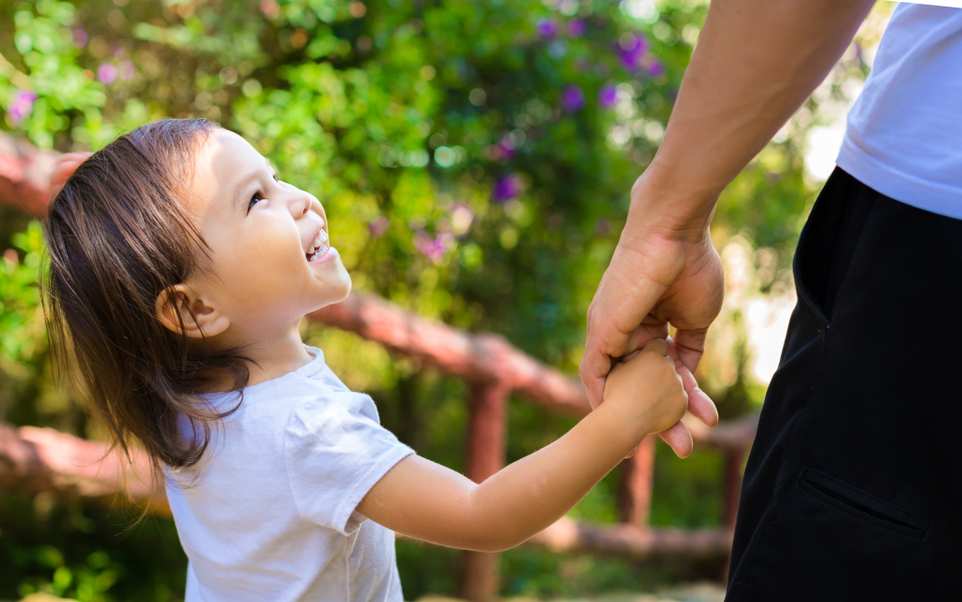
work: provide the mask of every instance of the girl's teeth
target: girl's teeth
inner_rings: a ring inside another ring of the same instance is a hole
[[[327,231],[321,230],[318,234],[314,242],[308,255],[308,260],[312,260],[317,256],[326,252],[329,246],[328,236]]]
[[[308,259],[313,259],[321,250],[325,250],[329,245],[328,233],[324,229],[321,229],[316,237],[308,254]]]
[[[321,230],[316,237],[313,246],[316,248],[322,246],[328,242],[328,235],[325,230]]]

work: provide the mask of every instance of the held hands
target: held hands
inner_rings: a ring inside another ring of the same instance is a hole
[[[675,361],[668,353],[668,345],[664,339],[655,339],[625,361],[617,364],[607,377],[604,388],[604,403],[617,405],[625,425],[638,427],[638,437],[667,430],[677,424],[687,410],[689,398],[682,379],[676,371]]]
[[[714,426],[719,419],[713,402],[697,385],[692,374],[700,360],[708,327],[720,311],[723,295],[723,273],[718,255],[711,242],[707,227],[710,216],[672,216],[673,208],[683,205],[643,174],[632,189],[632,203],[627,222],[613,256],[589,307],[586,347],[579,372],[592,408],[602,402],[606,378],[617,360],[645,346],[650,340],[667,338],[669,323],[678,329],[674,341],[668,339],[668,353],[679,362],[679,373],[684,381],[689,411],[707,425]],[[687,457],[693,446],[691,434],[680,421],[659,434],[679,457]]]
[[[604,391],[605,403],[584,417],[562,437],[531,454],[519,459],[477,483],[445,467],[415,455],[403,459],[374,485],[357,508],[361,514],[398,533],[445,546],[489,552],[505,550],[520,544],[558,520],[622,460],[626,451],[648,434],[665,430],[678,422],[688,406],[688,395],[665,340],[655,340],[617,366],[608,377]]]

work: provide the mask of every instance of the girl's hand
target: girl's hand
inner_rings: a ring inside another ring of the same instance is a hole
[[[635,356],[617,367],[608,378],[605,401],[558,440],[500,470],[480,483],[476,483],[452,470],[415,455],[408,456],[386,473],[370,490],[357,507],[359,513],[401,534],[445,546],[491,552],[514,547],[550,525],[566,513],[647,434],[662,431],[677,423],[687,408],[687,395],[664,340],[650,342]]]
[[[627,360],[616,365],[607,378],[604,389],[604,404],[617,404],[626,426],[636,427],[639,437],[667,430],[676,424],[686,412],[688,405],[688,396],[682,379],[676,370],[675,360],[668,354],[667,342],[663,339],[654,339],[641,350],[628,356]]]

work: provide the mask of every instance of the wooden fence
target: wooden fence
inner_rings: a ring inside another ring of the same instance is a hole
[[[469,383],[469,420],[465,436],[467,476],[479,483],[504,466],[507,433],[506,406],[513,393],[550,411],[578,417],[590,410],[580,383],[514,348],[499,335],[470,334],[418,316],[376,296],[354,293],[345,302],[311,314],[308,318],[354,333],[399,354],[421,359],[424,364]],[[614,525],[591,524],[563,518],[527,542],[553,551],[616,554],[636,558],[670,555],[692,558],[726,558],[730,546],[744,457],[754,436],[758,416],[752,415],[708,429],[691,423],[697,447],[713,447],[725,456],[722,480],[724,502],[720,528],[699,530],[649,528],[654,462],[654,439],[649,437],[621,467],[618,506],[620,521]],[[49,491],[102,498],[122,491],[133,500],[147,503],[153,512],[167,512],[163,488],[149,482],[146,458],[138,452],[130,465],[115,451],[105,457],[106,445],[50,429],[0,424],[0,487],[32,492]],[[47,187],[57,153],[35,149],[29,143],[0,134],[0,201],[37,217],[44,216],[50,195]],[[499,588],[498,555],[467,552],[463,561],[462,594],[471,601],[493,600]]]

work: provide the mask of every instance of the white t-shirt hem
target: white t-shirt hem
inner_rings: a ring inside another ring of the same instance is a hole
[[[864,184],[882,194],[902,203],[933,213],[956,219],[962,219],[962,191],[949,187],[941,186],[934,182],[916,177],[882,163],[865,150],[859,147],[850,135],[845,136],[837,160],[837,165]]]

